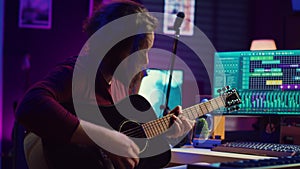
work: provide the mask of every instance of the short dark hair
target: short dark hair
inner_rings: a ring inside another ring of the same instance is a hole
[[[157,24],[157,19],[149,14],[147,9],[141,4],[133,1],[127,0],[120,0],[118,1],[114,1],[108,4],[103,5],[99,5],[99,6],[94,12],[92,16],[85,21],[83,27],[83,31],[87,33],[90,37],[92,35],[98,30],[110,22],[120,18],[127,15],[139,13],[143,13],[143,20],[142,22],[148,26],[150,30],[154,30],[156,28]]]

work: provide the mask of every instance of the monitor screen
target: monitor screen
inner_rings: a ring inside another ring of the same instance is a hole
[[[158,118],[162,117],[166,102],[166,98],[167,88],[169,80],[170,71],[168,70],[156,69],[147,69],[146,71],[146,75],[143,79],[140,87],[139,94],[146,98],[152,106]],[[172,76],[172,80],[170,90],[169,101],[168,106],[171,111],[174,108],[178,105],[182,105],[182,92],[183,74],[183,70],[173,70]]]
[[[228,112],[224,109],[220,110],[214,113],[224,114],[243,115],[300,115],[300,50],[267,50],[263,51],[246,51],[224,52],[216,52],[214,58],[214,72],[213,95],[215,98],[218,94],[217,90],[225,86],[230,86],[237,89],[240,95],[242,103],[239,105],[240,109],[238,111]]]

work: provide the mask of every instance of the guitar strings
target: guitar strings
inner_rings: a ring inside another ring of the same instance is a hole
[[[145,123],[140,126],[123,131],[121,132],[129,136],[134,137],[144,137],[144,136],[148,137],[153,137],[157,135],[161,134],[166,131],[169,127],[170,123],[169,122],[172,115],[173,114],[168,114],[170,115],[165,116],[162,118],[158,119]],[[201,104],[200,104],[184,109],[182,114],[181,115],[185,116],[189,119],[196,119],[195,114],[196,114],[198,118],[200,115],[203,115],[211,111],[207,108],[206,104],[209,103],[213,111],[215,109],[213,104],[211,100],[209,101]],[[212,100],[215,100],[217,107],[220,108],[219,104],[217,103],[223,103],[220,105],[224,105],[224,101],[222,97],[218,97]],[[205,108],[208,111],[204,113],[203,109]],[[192,114],[193,118],[190,117],[190,114]],[[202,114],[197,113],[202,111]]]
[[[147,131],[151,131],[151,133],[149,134],[148,135],[154,135],[152,136],[157,135],[164,132],[163,130],[165,130],[169,127],[165,127],[167,126],[165,125],[162,126],[166,128],[164,129],[160,129],[163,127],[154,127],[157,126],[162,125],[162,120],[166,125],[166,121],[170,121],[169,120],[171,116],[172,115],[167,115],[162,118],[158,119],[145,123],[140,126],[123,131],[121,132],[129,136],[142,136],[146,135],[147,136],[147,134],[145,130],[142,129],[146,129]],[[154,133],[158,131],[160,132],[158,133]],[[143,135],[138,135],[141,134]]]

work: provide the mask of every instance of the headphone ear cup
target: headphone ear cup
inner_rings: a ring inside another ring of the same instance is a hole
[[[211,133],[211,132],[213,129],[213,116],[210,114],[206,114],[206,120],[208,125],[208,129],[210,133]]]

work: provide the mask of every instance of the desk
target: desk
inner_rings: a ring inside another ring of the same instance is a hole
[[[247,159],[268,159],[273,157],[271,157],[252,155],[240,154],[236,153],[220,152],[212,151],[209,149],[196,148],[192,148],[188,147],[190,148],[173,148],[172,151],[172,157],[170,162],[170,166],[174,166],[179,165],[197,163],[202,162],[206,163],[227,162],[240,160]]]

